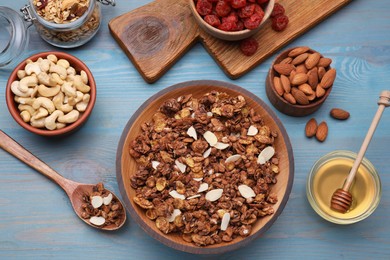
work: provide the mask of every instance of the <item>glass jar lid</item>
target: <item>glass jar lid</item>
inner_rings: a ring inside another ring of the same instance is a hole
[[[17,62],[25,50],[29,40],[28,27],[24,21],[23,17],[19,15],[16,11],[8,7],[0,6],[0,68],[5,68]]]

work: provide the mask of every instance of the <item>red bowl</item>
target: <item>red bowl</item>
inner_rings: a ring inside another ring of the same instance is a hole
[[[74,132],[80,128],[87,120],[91,113],[95,103],[96,99],[96,84],[93,76],[91,72],[87,66],[81,61],[77,58],[69,54],[62,52],[50,51],[52,52],[46,52],[38,53],[29,57],[30,60],[35,61],[39,58],[46,58],[50,54],[56,55],[58,59],[66,59],[70,64],[78,73],[83,69],[86,73],[88,78],[88,82],[90,87],[90,100],[88,105],[85,111],[81,113],[78,119],[74,122],[61,129],[50,130],[37,128],[32,126],[28,123],[24,122],[20,115],[20,112],[18,108],[18,103],[14,101],[14,94],[11,90],[11,85],[13,81],[18,80],[17,73],[18,70],[23,70],[26,65],[26,60],[17,65],[15,69],[12,72],[8,80],[6,87],[6,101],[8,109],[11,115],[20,126],[33,133],[43,136],[51,137],[62,136],[67,135]]]

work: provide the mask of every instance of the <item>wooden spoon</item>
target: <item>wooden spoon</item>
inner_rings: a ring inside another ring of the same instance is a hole
[[[113,195],[113,200],[117,201],[121,204],[120,220],[119,225],[112,224],[100,226],[93,225],[88,219],[84,219],[81,215],[83,213],[82,204],[84,203],[83,198],[84,195],[92,193],[93,189],[96,185],[92,184],[84,184],[75,182],[65,178],[35,156],[2,131],[0,129],[0,147],[18,159],[47,177],[60,186],[67,194],[71,202],[73,208],[78,217],[87,224],[98,229],[107,230],[111,231],[116,230],[123,226],[126,220],[126,212],[123,206],[123,204],[115,194],[108,190],[105,190]]]
[[[365,153],[374,133],[385,107],[390,106],[390,91],[382,91],[378,103],[379,107],[374,117],[367,134],[365,138],[358,154],[356,158],[348,176],[342,188],[336,190],[332,196],[331,201],[331,209],[332,209],[341,213],[346,213],[349,209],[352,203],[353,198],[349,190],[354,179],[356,173],[360,165]]]

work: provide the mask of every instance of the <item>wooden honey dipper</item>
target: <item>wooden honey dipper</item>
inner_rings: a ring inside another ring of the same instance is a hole
[[[331,200],[331,209],[332,209],[341,213],[346,213],[349,209],[352,203],[353,198],[349,190],[359,167],[369,144],[375,131],[385,107],[390,106],[390,91],[389,90],[385,91],[382,91],[378,103],[379,107],[374,117],[367,134],[365,138],[358,154],[351,169],[347,178],[342,188],[337,189],[333,194]]]

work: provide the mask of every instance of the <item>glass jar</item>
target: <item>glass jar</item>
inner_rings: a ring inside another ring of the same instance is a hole
[[[79,18],[71,22],[61,23],[50,22],[39,15],[33,3],[34,0],[29,0],[30,4],[26,5],[21,10],[24,15],[25,20],[33,23],[42,39],[52,45],[63,48],[74,48],[82,45],[89,41],[97,32],[100,27],[101,21],[101,12],[99,3],[115,5],[115,0],[89,0],[88,8]]]

